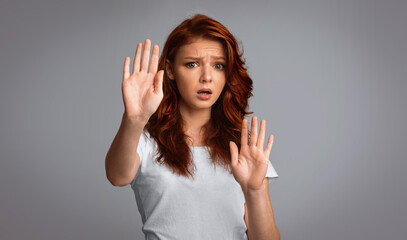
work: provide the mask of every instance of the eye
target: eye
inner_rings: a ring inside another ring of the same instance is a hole
[[[215,64],[215,68],[219,70],[223,70],[224,69],[224,65],[222,64]]]
[[[186,63],[185,66],[189,68],[193,68],[197,66],[197,63],[193,62],[188,62],[190,63]]]

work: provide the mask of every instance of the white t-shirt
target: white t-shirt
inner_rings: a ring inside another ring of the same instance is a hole
[[[171,169],[164,165],[160,165],[154,160],[157,147],[155,140],[145,131],[140,138],[137,150],[141,160],[139,168],[131,186],[134,191],[138,209],[142,218],[143,225],[142,230],[147,240],[169,239],[186,240],[199,240],[220,239],[224,240],[247,239],[244,217],[244,205],[245,201],[243,193],[239,184],[230,173],[219,166],[214,167],[210,160],[210,156],[206,147],[191,147],[193,160],[196,166],[195,179],[182,177],[172,173]],[[269,161],[266,177],[273,178],[279,177]]]

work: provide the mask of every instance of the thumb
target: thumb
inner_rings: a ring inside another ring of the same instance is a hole
[[[231,160],[231,164],[232,166],[236,166],[238,163],[238,148],[236,144],[232,141],[230,141],[230,146]]]
[[[164,70],[161,70],[157,72],[154,79],[154,92],[157,93],[162,93],[163,91],[163,80]]]

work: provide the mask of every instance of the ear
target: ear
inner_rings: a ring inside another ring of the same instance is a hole
[[[174,80],[175,78],[173,71],[173,66],[171,62],[167,59],[166,58],[166,62],[165,67],[167,75],[170,80]]]

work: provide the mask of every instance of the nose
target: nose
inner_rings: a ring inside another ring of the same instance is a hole
[[[202,69],[201,78],[200,77],[200,82],[211,82],[212,80],[212,74],[211,70],[212,71],[210,66],[209,65],[205,65]]]

